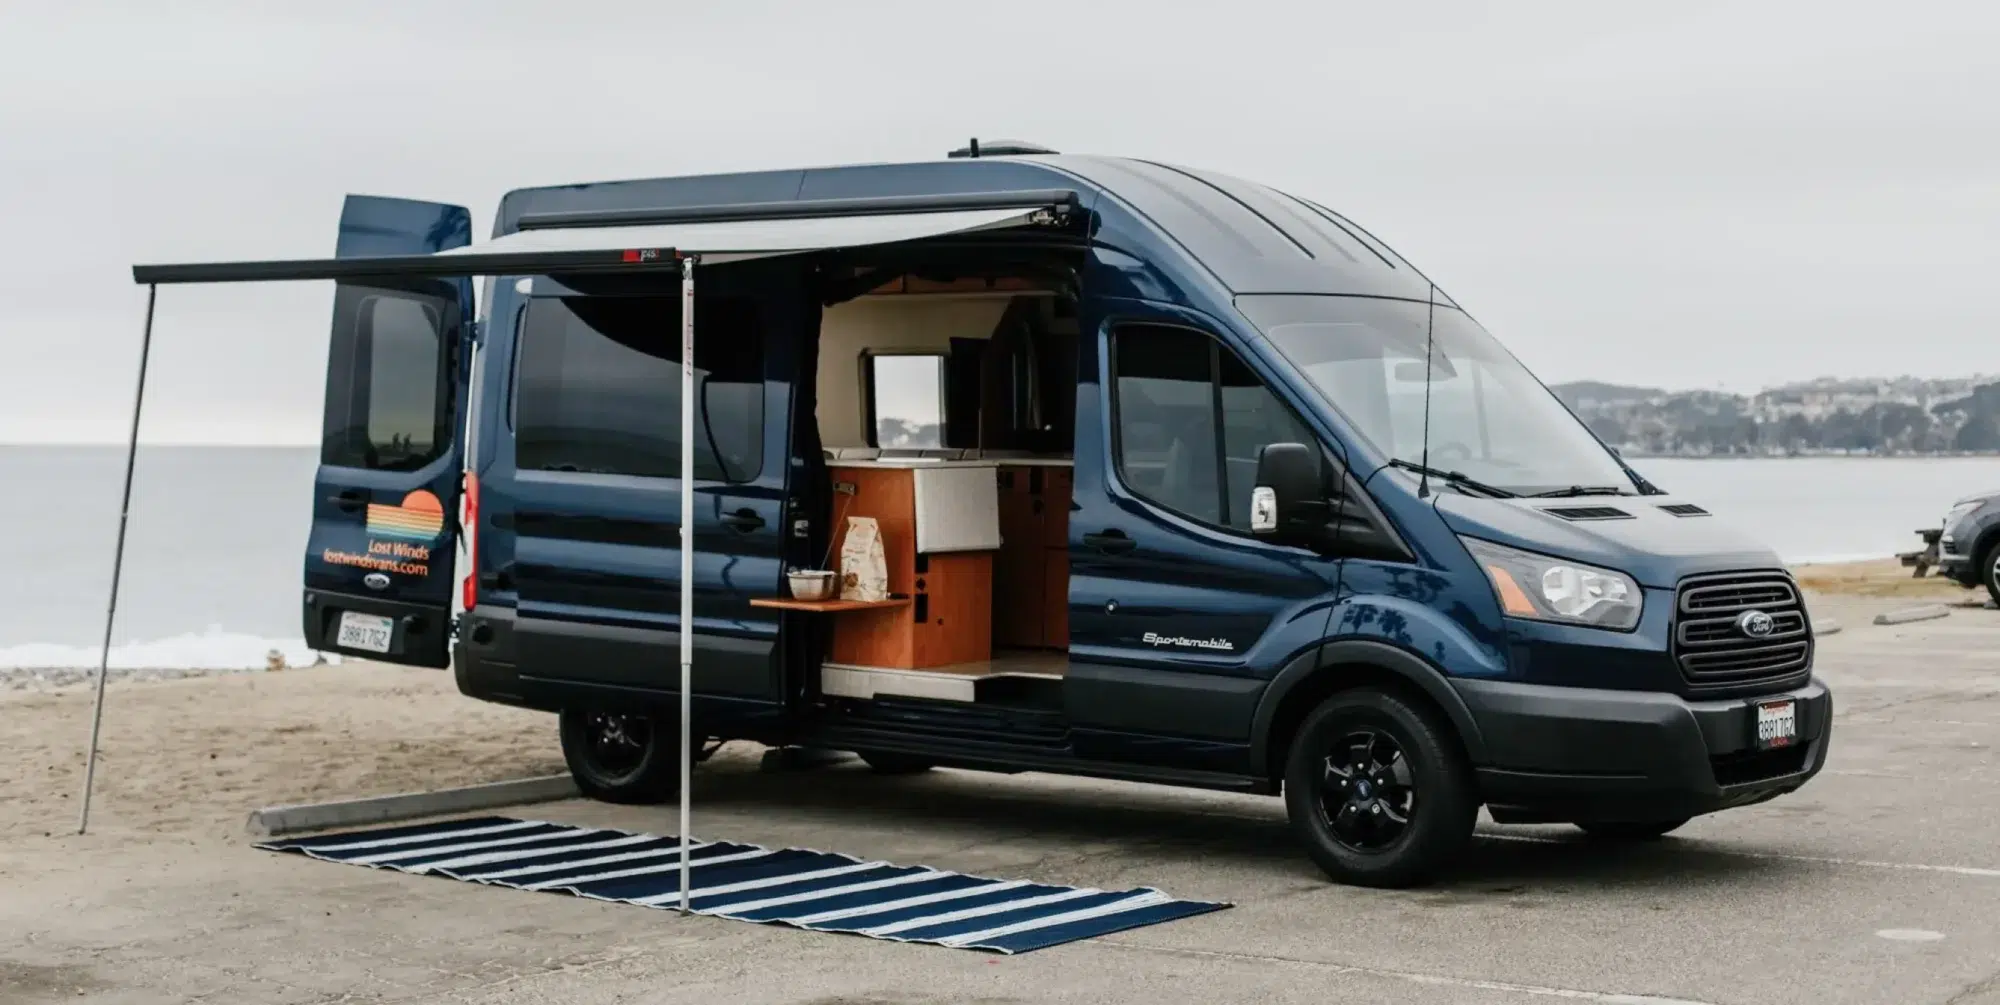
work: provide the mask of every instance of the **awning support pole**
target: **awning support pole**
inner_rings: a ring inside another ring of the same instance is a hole
[[[679,765],[680,912],[684,915],[690,914],[690,781],[695,749],[691,723],[693,598],[694,594],[694,505],[695,289],[695,258],[687,255],[681,259],[682,297],[682,325],[681,340],[682,372],[680,434],[680,487],[679,662],[680,722]]]
[[[94,709],[78,823],[78,835],[86,834],[101,730],[108,667],[127,530],[137,444],[149,358],[158,284],[149,284],[134,403],[132,413],[117,535],[100,660],[96,681]]]

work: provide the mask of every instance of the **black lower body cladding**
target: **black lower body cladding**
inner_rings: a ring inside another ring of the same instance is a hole
[[[1643,821],[1695,815],[1763,801],[1800,788],[1824,765],[1830,734],[1832,696],[1817,677],[1799,688],[1755,697],[1692,701],[1673,694],[1574,688],[1460,679],[1451,681],[1478,724],[1488,755],[1478,772],[1482,798],[1502,822]],[[1760,751],[1755,740],[1755,704],[1789,698],[1797,701],[1797,739],[1789,746]]]

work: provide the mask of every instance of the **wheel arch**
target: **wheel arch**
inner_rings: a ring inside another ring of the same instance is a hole
[[[1254,713],[1251,734],[1252,773],[1273,778],[1282,773],[1284,751],[1306,714],[1328,695],[1356,686],[1375,685],[1401,692],[1424,702],[1445,716],[1473,764],[1485,763],[1485,748],[1474,718],[1443,672],[1421,656],[1391,644],[1371,640],[1347,639],[1324,642],[1299,654],[1280,671],[1265,690]]]

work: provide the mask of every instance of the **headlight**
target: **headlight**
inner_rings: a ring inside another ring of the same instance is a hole
[[[1987,500],[1975,500],[1958,504],[1948,511],[1942,523],[1942,528],[1948,530],[1964,517],[1984,505]]]
[[[1642,608],[1642,593],[1634,580],[1618,572],[1515,549],[1472,538],[1460,538],[1487,575],[1506,616],[1584,625],[1624,631],[1637,626]]]

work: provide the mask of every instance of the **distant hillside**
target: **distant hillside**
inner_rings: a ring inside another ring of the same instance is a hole
[[[2000,378],[1981,376],[1944,380],[1917,378],[1821,379],[1771,388],[1748,396],[1718,391],[1673,391],[1586,381],[1555,385],[1550,388],[1600,436],[1629,455],[1703,456],[1726,455],[2000,453]]]

